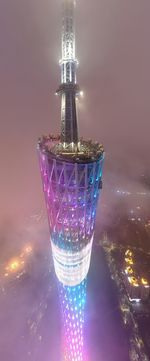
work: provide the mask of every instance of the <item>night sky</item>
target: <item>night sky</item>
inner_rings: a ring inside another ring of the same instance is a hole
[[[20,314],[17,319],[13,311],[17,304],[15,300],[8,296],[7,304],[2,300],[5,313],[7,317],[0,315],[1,329],[4,329],[1,341],[3,361],[16,360],[16,354],[6,356],[5,352],[8,338],[13,350],[26,321],[26,315],[33,304],[38,301],[33,289],[36,279],[38,291],[40,288],[40,275],[47,266],[44,262],[43,250],[47,249],[49,235],[45,212],[45,208],[36,149],[37,139],[41,134],[58,133],[60,128],[60,99],[54,95],[55,91],[60,83],[60,69],[58,64],[61,56],[61,0],[0,0],[0,163],[1,167],[0,176],[0,237],[1,265],[5,264],[15,252],[21,252],[22,248],[26,242],[33,242],[33,247],[38,249],[35,259],[35,269],[32,274],[31,285],[16,294],[18,304],[22,302],[24,308],[20,309]],[[128,0],[124,1],[116,0],[77,0],[76,19],[77,56],[79,63],[77,78],[81,88],[84,92],[84,96],[79,103],[79,121],[80,135],[86,138],[92,138],[103,143],[106,153],[104,172],[101,211],[102,223],[106,224],[110,221],[112,210],[116,202],[113,192],[108,195],[109,189],[114,190],[118,187],[134,192],[145,191],[146,187],[142,181],[141,175],[148,174],[150,163],[149,156],[150,148],[149,144],[150,132],[150,43],[149,39],[150,29],[150,2],[146,0]],[[148,209],[149,205],[149,199],[144,198],[143,206]],[[16,326],[14,335],[12,329]],[[107,203],[107,212],[104,208]]]

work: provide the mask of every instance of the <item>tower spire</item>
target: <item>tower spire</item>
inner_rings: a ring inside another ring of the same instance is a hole
[[[76,83],[76,64],[77,62],[75,56],[75,21],[74,17],[75,9],[75,1],[73,0],[63,0],[62,24],[62,49],[61,70],[61,82],[62,84],[67,83]]]
[[[76,96],[79,91],[79,87],[76,83],[76,73],[77,61],[75,55],[75,27],[74,23],[75,21],[74,17],[75,9],[75,0],[63,0],[62,9],[63,7],[62,18],[62,59],[60,60],[61,72],[61,84],[57,92],[61,97],[61,142],[65,148],[71,143],[73,151],[77,149],[78,141],[78,127],[77,123],[76,100]]]

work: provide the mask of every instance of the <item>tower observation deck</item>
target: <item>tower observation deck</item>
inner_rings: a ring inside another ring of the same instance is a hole
[[[64,330],[63,335],[64,342],[63,349],[63,357],[64,361],[85,361],[83,330],[84,322],[84,308],[86,296],[86,279],[90,265],[91,253],[94,234],[96,211],[99,194],[102,187],[102,171],[104,156],[103,146],[97,142],[89,141],[79,138],[78,131],[76,104],[76,99],[80,91],[76,79],[77,60],[75,54],[75,22],[74,18],[75,6],[75,0],[62,0],[62,58],[60,62],[61,72],[61,83],[57,91],[61,99],[61,134],[58,136],[50,135],[39,138],[38,147],[39,161],[43,187],[47,209],[50,231],[51,245],[55,271],[59,285],[63,325]]]

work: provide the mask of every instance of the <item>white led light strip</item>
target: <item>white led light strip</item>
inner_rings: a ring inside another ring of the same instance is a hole
[[[93,241],[93,236],[90,241],[81,251],[75,252],[71,251],[67,251],[58,247],[52,242],[51,241],[52,246],[52,250],[54,263],[55,270],[57,277],[61,283],[66,286],[75,286],[81,283],[86,277],[89,269],[90,263],[92,245]]]

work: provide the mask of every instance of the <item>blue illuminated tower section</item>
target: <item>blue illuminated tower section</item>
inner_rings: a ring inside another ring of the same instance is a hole
[[[76,81],[76,73],[77,61],[75,55],[75,41],[74,20],[75,0],[62,0],[63,4],[62,39],[62,58],[60,62],[61,70],[61,84],[57,91],[61,99],[61,135],[56,137],[50,134],[39,139],[38,148],[40,168],[48,215],[50,229],[51,243],[55,272],[58,279],[62,318],[63,361],[86,361],[85,355],[83,331],[84,327],[84,314],[86,298],[86,279],[90,265],[91,253],[94,234],[94,230],[98,198],[102,184],[102,170],[104,155],[103,146],[97,142],[87,141],[79,138],[78,133],[76,106],[76,98],[80,95],[80,91]]]

